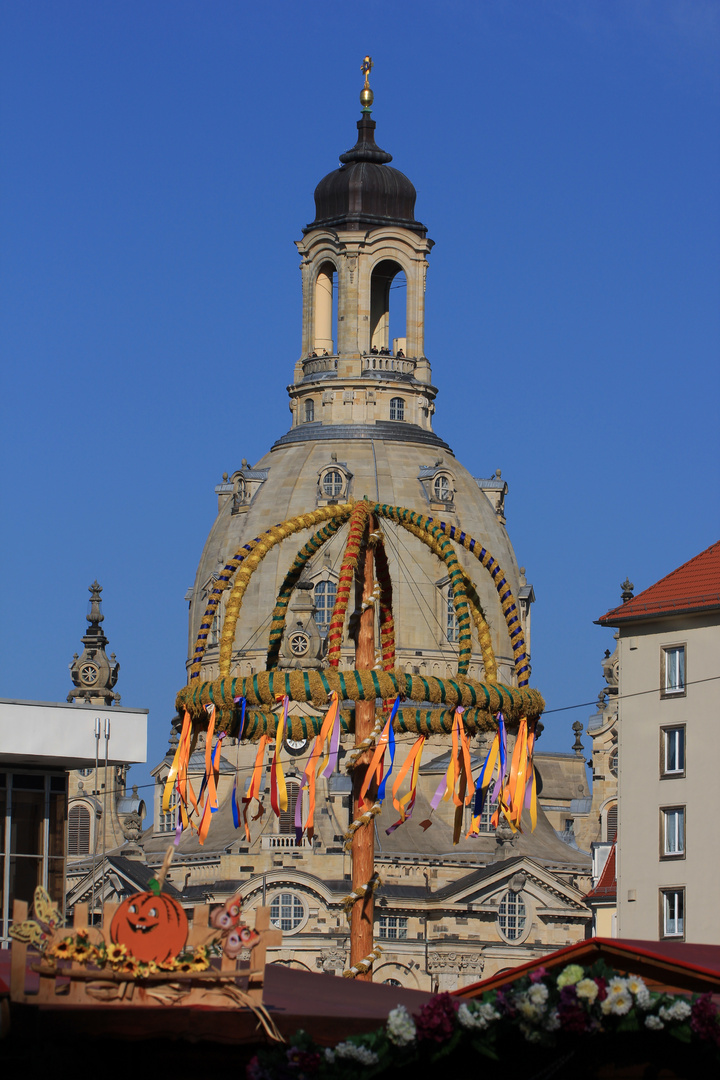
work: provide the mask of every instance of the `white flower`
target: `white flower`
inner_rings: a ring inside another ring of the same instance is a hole
[[[653,999],[647,987],[644,987],[636,996],[636,1003],[639,1009],[643,1011],[649,1011],[653,1005]]]
[[[530,987],[527,993],[527,998],[535,1005],[542,1006],[547,1002],[549,990],[543,983],[536,983]]]
[[[592,1003],[594,1002],[598,994],[598,987],[594,980],[589,978],[585,978],[576,984],[575,988],[578,998],[585,999]]]
[[[378,1063],[379,1059],[376,1054],[364,1047],[348,1042],[336,1044],[335,1051],[336,1058],[341,1058],[349,1060],[353,1060],[365,1065],[373,1065]]]
[[[687,1019],[691,1014],[691,1006],[681,998],[677,998],[672,1005],[660,1007],[659,1014],[663,1020],[680,1021]]]
[[[516,1004],[518,1011],[526,1020],[535,1021],[540,1017],[542,1009],[540,1009],[529,1001],[524,996],[516,999]]]
[[[458,1021],[462,1027],[469,1029],[483,1030],[487,1028],[490,1022],[499,1018],[500,1014],[488,1003],[477,1005],[472,1009],[464,1002],[458,1010]]]
[[[627,990],[619,990],[609,996],[602,1002],[601,1009],[604,1014],[623,1015],[627,1014],[630,1010],[632,1006],[632,997]]]
[[[327,1062],[332,1064],[335,1060],[335,1055],[334,1051],[330,1048],[326,1047],[324,1051],[324,1055]]]
[[[627,980],[617,976],[610,979],[607,988],[607,992],[609,996],[611,996],[627,990]]]
[[[650,1015],[645,1018],[645,1026],[651,1030],[661,1030],[665,1026],[662,1020],[657,1015]]]
[[[642,996],[648,992],[646,985],[640,977],[636,976],[629,976],[626,981],[627,985],[627,988],[635,997]]]
[[[415,1040],[416,1036],[416,1029],[415,1024],[404,1006],[400,1005],[389,1013],[386,1027],[389,1040],[394,1044],[398,1046],[407,1046]]]
[[[546,1030],[551,1031],[557,1031],[561,1026],[561,1021],[557,1010],[553,1010],[546,1019],[544,1025]]]

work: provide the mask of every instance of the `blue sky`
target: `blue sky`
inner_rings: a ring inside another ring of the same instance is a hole
[[[122,667],[118,687],[127,706],[150,707],[150,763],[164,754],[176,690],[184,683],[188,589],[216,509],[214,485],[244,457],[255,462],[290,423],[285,390],[300,349],[300,278],[294,241],[313,216],[313,187],[355,140],[361,58],[371,53],[378,141],[418,188],[417,214],[435,241],[428,274],[426,347],[440,391],[434,427],[476,476],[504,471],[509,535],[538,595],[533,617],[533,682],[547,697],[545,749],[571,749],[570,724],[593,710],[551,711],[594,699],[602,684],[600,660],[612,637],[592,622],[618,601],[626,574],[639,591],[718,539],[719,148],[720,5],[699,0],[527,0],[349,5],[171,0],[113,3],[27,0],[2,5],[0,31],[3,396],[2,697],[63,701],[71,685],[67,667],[83,633],[88,586],[96,576],[104,587],[105,628]]]

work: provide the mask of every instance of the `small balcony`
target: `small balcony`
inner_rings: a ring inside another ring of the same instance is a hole
[[[300,844],[296,844],[296,838],[294,834],[282,833],[284,834],[266,834],[261,837],[261,847],[263,850],[276,849],[312,849],[312,842],[304,834]]]
[[[303,377],[312,376],[337,371],[338,359],[337,355],[322,355],[324,356],[310,357],[302,361],[303,371]]]

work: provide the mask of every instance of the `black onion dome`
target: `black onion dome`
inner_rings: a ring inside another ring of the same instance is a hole
[[[426,227],[414,219],[416,192],[410,180],[398,170],[387,166],[393,156],[377,146],[374,135],[376,124],[366,115],[357,124],[359,134],[357,143],[352,149],[340,156],[341,166],[323,178],[315,189],[316,218],[304,231],[322,227],[337,229],[356,229],[389,225],[399,225],[425,235]]]

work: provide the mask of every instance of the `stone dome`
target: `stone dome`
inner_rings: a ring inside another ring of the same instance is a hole
[[[315,189],[316,218],[305,231],[322,227],[337,229],[358,229],[376,226],[397,224],[425,235],[426,228],[414,218],[416,191],[410,180],[398,170],[388,166],[393,156],[376,145],[374,133],[376,123],[366,115],[358,123],[358,141],[353,148],[340,156],[341,166],[324,177]]]

